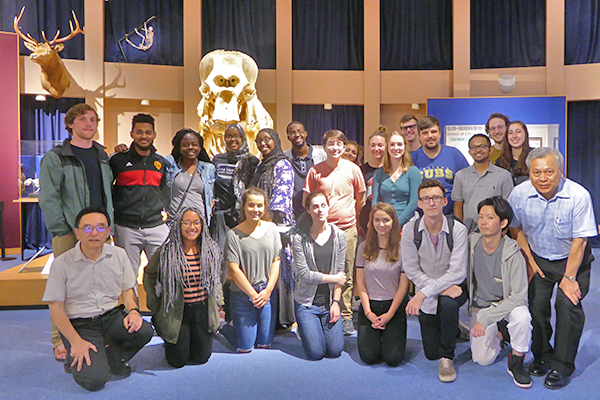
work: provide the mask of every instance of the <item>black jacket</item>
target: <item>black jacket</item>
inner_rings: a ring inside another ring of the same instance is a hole
[[[148,228],[157,226],[163,223],[161,212],[164,208],[163,197],[166,187],[166,160],[158,154],[153,146],[149,156],[145,157],[139,156],[132,144],[129,151],[112,155],[110,159],[110,165],[114,176],[113,191],[113,197],[115,220],[116,224],[131,228]]]

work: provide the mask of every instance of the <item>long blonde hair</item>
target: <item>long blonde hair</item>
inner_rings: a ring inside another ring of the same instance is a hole
[[[386,152],[384,153],[383,168],[384,173],[389,174],[393,173],[391,162],[391,159],[389,155],[389,144],[392,137],[397,136],[401,137],[404,143],[404,153],[401,160],[401,169],[402,173],[406,172],[413,164],[412,159],[408,150],[406,137],[402,132],[394,131],[387,135],[386,144]]]
[[[368,229],[365,242],[365,246],[363,254],[364,260],[374,261],[378,259],[380,250],[377,231],[376,233],[373,224],[373,220],[375,212],[382,211],[386,213],[392,220],[392,227],[387,245],[385,250],[387,251],[386,258],[388,262],[397,262],[400,258],[400,237],[401,233],[400,226],[396,211],[394,209],[391,205],[387,203],[379,202],[372,207],[369,218]]]

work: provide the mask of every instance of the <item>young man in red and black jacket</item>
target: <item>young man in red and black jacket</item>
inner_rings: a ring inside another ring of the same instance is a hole
[[[156,153],[153,143],[156,136],[154,118],[147,114],[138,114],[133,117],[131,134],[133,141],[128,151],[115,154],[110,158],[110,165],[114,176],[113,195],[115,222],[115,230],[114,234],[115,244],[125,250],[131,263],[137,279],[140,264],[141,252],[144,251],[148,260],[168,236],[169,230],[162,217],[162,212],[164,208],[163,198],[166,187],[166,163],[163,157]]]

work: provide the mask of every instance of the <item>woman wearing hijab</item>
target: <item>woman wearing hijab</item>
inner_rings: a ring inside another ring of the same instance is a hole
[[[249,185],[259,161],[256,157],[250,154],[244,129],[238,124],[230,124],[225,131],[224,136],[227,152],[215,155],[212,162],[216,169],[216,176],[214,188],[213,227],[212,225],[213,236],[222,247],[224,243],[227,229],[232,228],[239,223],[241,199],[242,194]]]
[[[215,167],[210,163],[210,159],[204,147],[204,140],[198,132],[188,128],[184,128],[178,132],[172,140],[173,148],[171,154],[165,158],[167,162],[166,168],[167,174],[168,197],[165,201],[167,212],[171,218],[179,213],[184,207],[191,207],[201,210],[203,219],[210,225],[212,210],[215,176]]]
[[[266,193],[269,200],[271,217],[273,222],[290,226],[294,224],[293,204],[292,203],[294,183],[294,174],[292,165],[282,150],[279,135],[274,129],[264,128],[258,132],[255,142],[262,155],[262,161],[258,166],[251,182],[252,186],[258,187]],[[295,322],[294,312],[293,287],[292,250],[289,241],[283,245],[282,259],[278,283],[279,303],[279,325],[288,327]]]
[[[216,242],[210,237],[206,223],[202,217],[203,209],[185,208],[174,217],[170,233],[166,241],[150,260],[144,271],[144,287],[147,294],[147,305],[152,313],[152,321],[158,334],[163,338],[166,360],[172,367],[179,368],[187,364],[203,364],[207,362],[212,352],[213,333],[219,328],[219,305],[222,301],[220,278],[221,252]]]

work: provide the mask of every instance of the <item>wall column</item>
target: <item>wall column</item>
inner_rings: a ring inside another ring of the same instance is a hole
[[[453,0],[453,82],[452,86],[453,90],[453,97],[470,97],[470,0]]]
[[[277,0],[276,3],[276,100],[276,115],[274,128],[281,136],[285,137],[285,132],[287,125],[292,119],[292,15],[292,0]]]
[[[105,135],[103,122],[104,118],[105,75],[104,72],[104,12],[105,2],[102,0],[85,0],[84,6],[85,20],[85,88],[85,102],[91,106],[96,110],[101,121],[98,128],[97,140],[103,144]]]
[[[364,5],[364,110],[364,125],[363,129],[365,153],[365,161],[371,160],[371,156],[370,152],[366,150],[368,147],[368,138],[373,131],[380,125],[381,101],[380,66],[380,5],[379,1],[364,0]],[[390,127],[390,131],[395,130]]]
[[[199,90],[200,84],[199,69],[199,65],[202,55],[202,15],[201,11],[202,7],[202,0],[184,0],[183,4],[184,16],[184,30],[183,34],[184,46],[184,61],[183,84],[184,110],[184,125],[197,131],[199,128],[199,117],[197,113],[197,107],[200,101],[201,97]]]
[[[565,95],[564,59],[565,39],[564,31],[565,27],[565,0],[546,1],[546,95]]]

